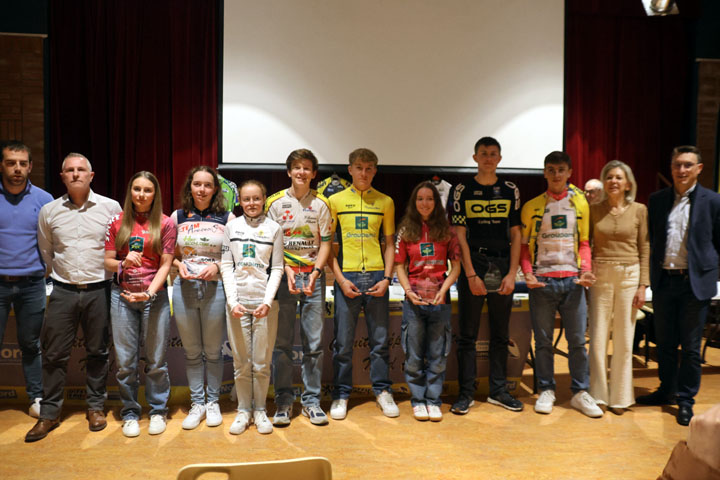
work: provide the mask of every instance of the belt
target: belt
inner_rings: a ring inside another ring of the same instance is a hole
[[[482,247],[476,247],[475,252],[485,256],[500,257],[509,257],[509,250],[501,250]]]
[[[34,276],[20,276],[4,275],[0,275],[0,281],[8,283],[22,282],[25,281],[36,280],[44,277],[42,275]]]
[[[687,269],[663,269],[663,272],[670,276],[684,276],[689,275],[689,270]]]
[[[53,286],[58,286],[64,289],[78,292],[85,291],[91,291],[108,287],[110,283],[110,280],[103,281],[94,283],[82,284],[69,284],[55,280],[53,278]]]
[[[313,266],[298,266],[300,267],[292,266],[288,266],[296,273],[312,273],[315,267]]]

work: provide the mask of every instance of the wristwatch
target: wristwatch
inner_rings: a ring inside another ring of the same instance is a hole
[[[392,279],[393,281],[392,277],[388,276],[384,276],[383,279],[388,280],[389,283],[392,284]]]
[[[320,269],[316,267],[313,270],[313,272],[317,271],[319,275],[322,275],[323,273],[324,272]]]

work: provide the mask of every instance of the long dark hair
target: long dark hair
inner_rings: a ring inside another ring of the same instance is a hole
[[[194,203],[192,196],[191,188],[194,175],[198,172],[208,172],[213,178],[214,185],[217,190],[211,199],[209,209],[212,213],[221,214],[227,211],[224,198],[222,194],[217,171],[211,167],[202,165],[191,168],[180,192],[180,198],[181,206],[185,213],[188,214],[193,211]]]
[[[416,206],[416,202],[419,190],[423,188],[430,189],[433,195],[434,203],[434,208],[426,222],[429,228],[429,238],[434,241],[442,241],[447,239],[450,235],[450,227],[438,190],[431,181],[423,181],[414,188],[406,208],[406,212],[402,218],[398,227],[398,235],[404,240],[408,242],[416,242],[420,240],[422,229],[423,219]]]

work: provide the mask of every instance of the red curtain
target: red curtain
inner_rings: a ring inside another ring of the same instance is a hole
[[[217,129],[218,107],[217,77],[218,47],[218,0],[158,0],[146,1],[75,0],[50,2],[50,136],[51,140],[50,189],[56,195],[64,193],[58,174],[63,156],[70,152],[79,152],[89,157],[95,172],[93,190],[123,202],[128,179],[138,170],[148,170],[157,175],[161,185],[164,212],[169,213],[176,204],[177,195],[187,172],[192,166],[202,164],[217,166]]]
[[[688,80],[692,63],[689,59],[689,30],[691,20],[688,16],[646,17],[640,0],[566,0],[565,96],[565,146],[573,161],[573,181],[581,186],[590,178],[598,177],[604,164],[611,159],[621,159],[633,169],[638,183],[638,200],[645,203],[649,195],[660,186],[656,171],[669,178],[670,151],[675,145],[693,142],[690,138],[688,99],[691,95]]]

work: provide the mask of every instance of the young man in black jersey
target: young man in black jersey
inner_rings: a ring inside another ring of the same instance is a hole
[[[449,208],[452,223],[455,227],[462,253],[463,272],[458,279],[459,309],[459,335],[457,344],[459,397],[450,410],[456,414],[466,414],[474,403],[477,369],[475,348],[483,303],[487,300],[489,315],[490,336],[489,357],[490,362],[488,402],[515,411],[521,411],[524,405],[508,392],[506,382],[506,371],[509,339],[508,328],[512,305],[515,278],[519,263],[521,240],[520,197],[518,188],[512,182],[499,180],[495,172],[501,159],[501,147],[497,140],[491,137],[483,137],[476,143],[473,158],[478,166],[478,172],[472,180],[456,185],[451,192]]]

